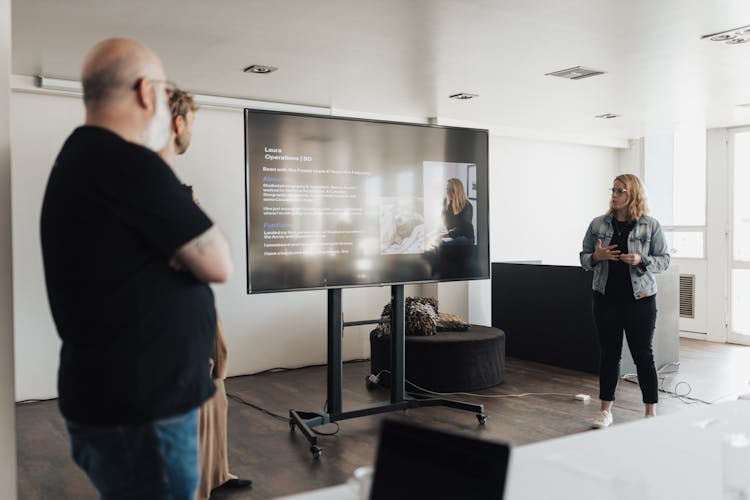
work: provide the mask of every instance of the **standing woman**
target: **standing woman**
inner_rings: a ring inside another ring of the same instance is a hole
[[[666,270],[670,261],[666,239],[658,221],[648,215],[643,185],[637,176],[630,174],[616,176],[611,189],[611,203],[607,213],[592,220],[584,237],[580,259],[583,269],[594,271],[593,282],[593,314],[598,333],[600,352],[600,413],[591,424],[596,428],[608,427],[613,421],[612,407],[619,378],[623,335],[624,331],[636,368],[644,404],[646,417],[653,417],[658,399],[658,382],[652,347],[657,310],[655,300],[657,289],[654,274]]]

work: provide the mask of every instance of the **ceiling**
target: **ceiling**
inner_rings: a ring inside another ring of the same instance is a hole
[[[436,117],[440,120],[490,128],[500,133],[587,137],[594,141],[620,140],[687,129],[750,124],[750,108],[736,105],[750,102],[750,43],[733,46],[699,39],[701,35],[750,24],[750,2],[742,0],[348,0],[12,0],[12,73],[20,75],[36,75],[77,80],[83,55],[96,41],[113,36],[133,37],[151,47],[161,56],[170,78],[196,93],[309,105],[409,119]],[[575,81],[549,77],[546,73],[579,65],[605,71],[605,75]],[[241,70],[252,63],[277,66],[279,71],[265,75],[247,75]],[[475,100],[458,101],[447,97],[460,91],[480,94]],[[603,112],[622,116],[607,120],[594,118]]]

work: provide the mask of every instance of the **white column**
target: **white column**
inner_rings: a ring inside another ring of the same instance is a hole
[[[469,313],[469,286],[467,281],[452,281],[448,282],[442,282],[438,284],[438,295],[435,297],[439,300],[438,311],[449,313],[456,314],[465,321],[470,322]]]
[[[618,174],[635,174],[644,180],[644,138],[630,140],[627,148],[618,149]]]
[[[707,340],[717,342],[726,342],[728,331],[728,315],[730,295],[729,284],[729,276],[731,264],[727,235],[731,218],[730,213],[729,158],[728,141],[729,137],[726,129],[708,129],[707,134],[707,197],[706,268]]]
[[[11,0],[0,0],[0,483],[4,498],[17,498],[16,465],[15,398],[14,391],[13,301],[12,262],[10,151],[10,88],[9,84],[11,68]]]
[[[440,312],[456,314],[465,321],[470,322],[469,293],[469,283],[474,283],[471,281],[453,281],[449,282],[422,283],[419,287],[408,290],[407,296],[412,296],[431,297],[438,300],[438,308]]]

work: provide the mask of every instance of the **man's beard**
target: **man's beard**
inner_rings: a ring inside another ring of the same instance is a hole
[[[156,110],[147,129],[145,144],[148,148],[156,152],[160,151],[167,143],[170,137],[171,129],[171,115],[165,94],[155,90],[156,96]]]

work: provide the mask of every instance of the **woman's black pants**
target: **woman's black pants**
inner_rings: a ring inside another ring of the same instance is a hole
[[[633,359],[636,365],[638,379],[644,403],[653,404],[658,403],[658,381],[653,354],[653,341],[657,311],[655,295],[632,302],[623,302],[608,300],[602,295],[595,293],[593,301],[594,320],[597,328],[600,351],[600,399],[604,401],[614,401],[616,388],[619,378],[623,336],[624,332]]]

